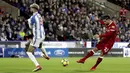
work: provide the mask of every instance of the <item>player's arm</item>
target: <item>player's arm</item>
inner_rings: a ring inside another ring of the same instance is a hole
[[[98,20],[98,22],[103,25],[104,25],[104,22],[102,20]]]
[[[28,19],[28,25],[30,29],[32,28],[31,23],[31,19]]]
[[[104,25],[104,22],[101,20],[96,16],[94,19],[94,20],[99,22],[100,24]]]

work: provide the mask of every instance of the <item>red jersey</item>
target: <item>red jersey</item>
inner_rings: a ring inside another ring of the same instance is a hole
[[[99,35],[99,37],[101,38],[100,42],[95,46],[99,49],[102,50],[102,51],[105,55],[112,47],[115,41],[116,37],[118,33],[118,29],[115,23],[114,22],[110,23],[110,24],[106,26],[106,32],[103,34]]]

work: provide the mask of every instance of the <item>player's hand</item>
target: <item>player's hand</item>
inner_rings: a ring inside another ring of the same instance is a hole
[[[100,20],[99,19],[98,16],[95,16],[94,19],[96,21]]]
[[[95,35],[96,38],[100,38],[98,34]]]

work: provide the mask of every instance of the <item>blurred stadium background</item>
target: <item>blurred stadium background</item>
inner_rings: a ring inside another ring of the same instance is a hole
[[[105,30],[100,23],[93,19],[97,17],[100,18],[104,15],[110,15],[112,19],[117,25],[119,29],[119,34],[117,37],[116,42],[113,47],[111,51],[106,56],[109,58],[105,58],[111,60],[110,63],[106,61],[103,61],[104,65],[100,65],[102,66],[97,73],[109,73],[109,71],[108,70],[113,70],[110,73],[129,73],[130,71],[128,68],[127,63],[130,67],[130,63],[128,63],[129,58],[122,58],[125,57],[130,57],[130,45],[128,45],[130,42],[130,1],[128,0],[0,0],[0,53],[1,63],[4,62],[4,63],[0,65],[5,68],[1,68],[2,73],[6,73],[8,72],[4,69],[9,69],[8,73],[17,73],[19,70],[17,66],[21,69],[20,71],[24,73],[29,73],[30,70],[23,69],[26,64],[30,65],[27,59],[22,57],[27,57],[27,56],[24,49],[26,41],[31,37],[29,29],[27,22],[27,20],[31,15],[29,7],[29,5],[35,2],[36,3],[40,6],[40,8],[39,12],[42,16],[44,20],[44,26],[46,34],[46,38],[44,43],[47,50],[48,55],[53,58],[54,61],[49,61],[53,63],[57,62],[59,62],[55,64],[61,63],[59,58],[69,57],[70,61],[73,61],[72,65],[68,68],[74,70],[74,72],[69,72],[66,67],[66,69],[58,67],[60,69],[55,69],[56,64],[55,66],[54,64],[50,65],[48,61],[45,65],[46,66],[54,66],[55,71],[62,71],[63,69],[63,73],[72,73],[87,72],[84,67],[81,66],[83,65],[79,65],[82,70],[82,71],[77,70],[77,71],[73,69],[79,69],[74,67],[79,66],[73,62],[77,59],[79,59],[76,57],[81,57],[85,55],[88,51],[94,47],[96,46],[97,40],[94,36],[96,34],[100,34],[104,32],[105,32]],[[106,64],[113,64],[114,67],[115,65],[115,64],[111,62],[115,62],[119,61],[116,65],[116,66],[121,65],[126,69],[122,70],[117,71],[119,70],[117,69],[123,69],[116,67],[115,71],[113,68],[106,70],[100,70],[100,69],[104,68]],[[34,53],[36,57],[39,57],[40,50],[36,49]],[[11,57],[16,57],[22,59],[19,61],[20,60],[9,58]],[[16,64],[14,65],[14,69],[11,70],[12,64]],[[96,53],[95,56],[99,56],[99,53]],[[28,62],[24,65],[24,60]],[[8,63],[5,63],[9,60],[12,60]],[[48,73],[54,73],[52,70]],[[89,60],[93,62],[93,58]],[[17,61],[17,64],[12,62]],[[62,72],[54,72],[56,73],[60,73]],[[41,58],[39,60],[42,62]],[[44,71],[47,72],[48,69]],[[43,65],[44,67],[44,63],[43,61]],[[26,71],[22,71],[22,69],[24,70]],[[11,71],[14,70],[13,72]]]

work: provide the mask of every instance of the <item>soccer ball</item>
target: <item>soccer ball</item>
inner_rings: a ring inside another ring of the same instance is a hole
[[[69,62],[67,59],[62,59],[61,62],[64,67],[67,66],[68,66]]]

